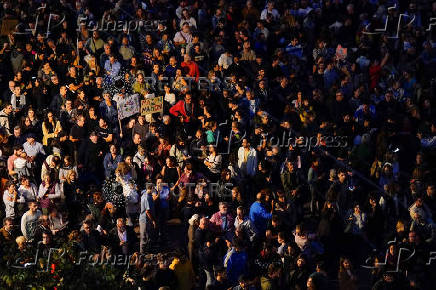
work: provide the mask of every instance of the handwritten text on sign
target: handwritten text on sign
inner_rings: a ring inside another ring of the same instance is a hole
[[[133,115],[139,112],[139,96],[138,94],[134,94],[129,96],[124,99],[119,100],[117,104],[118,110],[118,116],[120,120]]]
[[[163,98],[162,96],[158,96],[160,97],[148,98],[146,99],[141,101],[141,115],[145,115],[150,114],[161,112],[163,111]]]

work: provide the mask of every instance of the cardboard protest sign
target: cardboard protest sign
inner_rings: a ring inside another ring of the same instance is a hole
[[[118,110],[118,116],[120,120],[133,115],[137,113],[139,113],[140,109],[139,100],[139,96],[138,94],[134,94],[127,97],[123,99],[120,99],[117,104]]]
[[[158,96],[158,97],[151,98],[147,98],[147,99],[141,101],[141,115],[146,115],[150,114],[163,112],[163,98],[162,96]]]

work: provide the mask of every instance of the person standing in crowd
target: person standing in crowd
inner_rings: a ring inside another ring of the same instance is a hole
[[[147,185],[147,188],[141,192],[141,206],[139,219],[140,229],[140,252],[143,253],[146,251],[146,247],[150,247],[155,240],[155,232],[157,227],[157,223],[155,207],[153,196],[153,189],[152,185]]]
[[[21,219],[21,231],[24,237],[29,241],[33,239],[34,237],[37,226],[38,221],[41,216],[42,216],[42,212],[38,209],[38,205],[37,202],[33,201],[28,204],[29,206],[29,210],[23,214],[22,218]]]

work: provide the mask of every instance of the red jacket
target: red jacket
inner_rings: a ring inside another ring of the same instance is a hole
[[[182,115],[183,117],[184,122],[190,122],[190,120],[192,116],[188,116],[186,111],[185,108],[185,101],[183,100],[181,100],[179,101],[169,109],[169,111],[172,115],[177,116]],[[194,105],[192,102],[192,111],[194,111]]]
[[[195,78],[195,81],[198,82],[200,74],[199,72],[199,68],[197,64],[193,61],[192,60],[189,64],[185,62],[182,62],[181,65],[182,68],[187,67],[188,67],[189,70],[188,73],[189,76]]]

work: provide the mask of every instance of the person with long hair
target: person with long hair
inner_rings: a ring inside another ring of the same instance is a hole
[[[69,217],[68,217],[72,225],[80,221],[78,219],[81,215],[81,204],[85,202],[85,197],[83,193],[83,189],[78,182],[78,176],[76,171],[72,170],[67,173],[65,181],[63,184],[63,188],[65,199],[65,206],[69,213]]]
[[[101,76],[101,67],[99,66],[95,56],[91,56],[88,61],[85,67],[84,71],[84,75],[91,77],[92,76],[94,77]]]
[[[358,289],[357,284],[358,278],[354,271],[352,267],[351,261],[347,258],[343,257],[341,257],[340,262],[338,275],[339,283],[339,289],[342,290],[354,290]]]
[[[100,218],[98,221],[98,224],[97,229],[100,230],[103,235],[107,236],[108,232],[116,226],[116,221],[119,216],[120,218],[120,216],[114,204],[110,202],[106,202],[104,207],[101,211]]]
[[[47,214],[50,206],[58,201],[61,197],[61,191],[59,183],[52,179],[49,174],[43,176],[41,185],[39,186],[38,195],[38,199],[41,207],[44,214]]]
[[[291,287],[291,289],[305,289],[309,275],[307,261],[307,259],[304,254],[301,254],[297,257],[296,262],[296,267],[292,270],[290,271],[289,278],[289,283]]]
[[[74,171],[76,173],[76,177],[78,177],[78,173],[77,166],[74,165],[72,156],[66,155],[63,159],[63,163],[59,170],[59,181],[62,183],[66,181],[67,179],[67,177],[71,171]]]
[[[234,186],[231,190],[231,200],[230,205],[231,211],[235,214],[236,214],[237,208],[242,206],[244,205],[244,201],[242,197],[242,194],[240,189],[238,186]],[[220,198],[223,199],[223,197]]]
[[[123,189],[122,191],[124,198],[125,196],[126,204],[127,224],[131,226],[136,219],[138,212],[138,206],[139,196],[137,191],[137,187],[134,181],[131,176],[130,171],[130,166],[124,162],[119,162],[116,170],[115,171],[116,181],[120,183]]]
[[[52,111],[48,111],[46,115],[46,117],[42,125],[43,139],[42,138],[43,144],[44,146],[48,146],[50,143],[51,139],[58,138],[62,130],[61,122],[54,117],[54,113]]]
[[[216,182],[219,178],[219,176],[221,168],[222,161],[222,157],[221,155],[217,153],[216,147],[213,145],[209,145],[209,154],[205,160],[204,161],[204,165],[208,168],[209,178],[212,182]]]
[[[122,156],[118,153],[118,149],[115,144],[111,144],[109,147],[109,152],[105,155],[103,163],[105,170],[105,174],[106,178],[110,177],[114,174],[117,167],[122,160]]]
[[[161,174],[163,177],[163,181],[169,185],[171,191],[174,191],[180,183],[181,171],[179,166],[177,166],[176,158],[171,156],[166,159],[166,165],[162,167]]]

